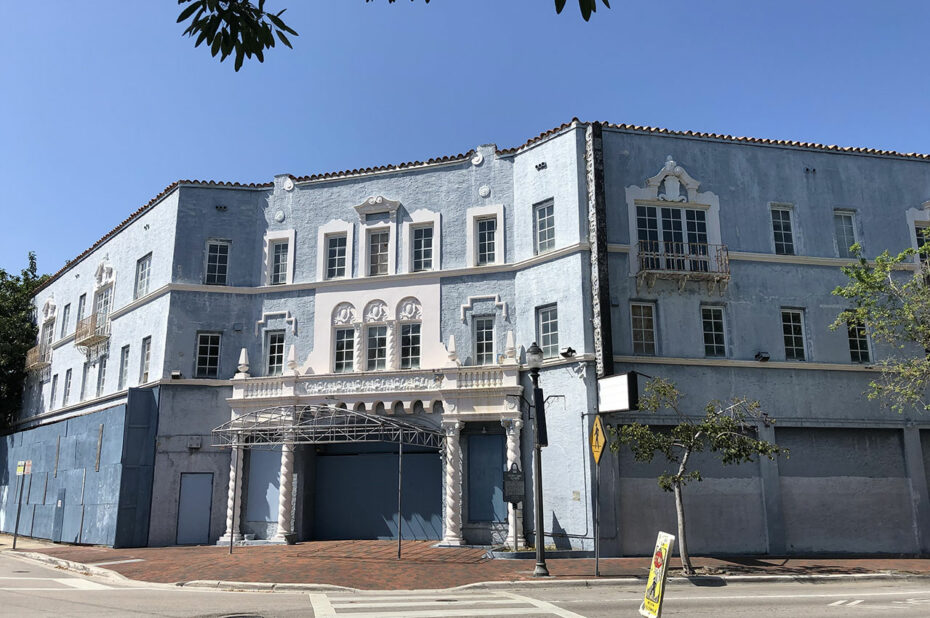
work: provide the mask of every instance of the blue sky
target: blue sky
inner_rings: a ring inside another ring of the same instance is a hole
[[[220,64],[182,35],[174,0],[123,0],[0,2],[0,219],[0,268],[20,270],[30,249],[38,253],[40,271],[54,272],[177,178],[265,182],[278,173],[309,174],[456,154],[486,142],[510,147],[573,118],[930,153],[930,82],[925,75],[930,53],[930,1],[614,0],[612,10],[599,10],[589,23],[582,22],[574,0],[557,16],[551,0],[434,0],[430,3],[351,0],[267,0],[267,8],[288,8],[288,23],[299,32],[292,50],[279,46],[267,54],[265,64],[251,63],[235,74],[231,61]]]

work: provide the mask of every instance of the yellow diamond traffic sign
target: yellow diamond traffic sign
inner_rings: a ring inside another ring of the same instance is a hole
[[[590,441],[591,449],[596,465],[598,464],[602,453],[606,444],[606,437],[603,423],[599,415],[595,416]]]

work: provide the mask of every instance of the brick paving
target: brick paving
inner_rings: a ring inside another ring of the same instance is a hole
[[[471,583],[490,581],[517,581],[533,579],[534,560],[489,560],[481,548],[438,548],[428,541],[408,541],[403,543],[403,560],[397,561],[395,541],[330,541],[301,543],[293,545],[235,546],[233,555],[228,555],[228,547],[209,546],[119,549],[93,546],[73,546],[34,542],[22,549],[87,564],[125,560],[142,560],[104,566],[132,579],[154,582],[171,583],[195,580],[216,580],[249,582],[330,584],[370,590],[400,590],[453,587]],[[708,558],[698,557],[692,561],[704,574],[778,574],[799,575],[884,572],[889,571],[930,575],[930,559],[912,558],[783,558],[761,557]],[[555,559],[546,561],[554,579],[591,579],[594,571],[594,559]],[[601,560],[601,577],[646,576],[650,559],[640,558],[607,558]],[[675,559],[671,565],[673,576],[680,565]],[[0,543],[0,547],[9,548],[9,543]]]

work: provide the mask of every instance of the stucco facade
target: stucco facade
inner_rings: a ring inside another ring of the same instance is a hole
[[[635,464],[626,452],[602,458],[598,493],[588,443],[600,376],[631,371],[673,379],[696,411],[708,400],[738,395],[757,399],[778,423],[759,432],[792,449],[791,458],[730,468],[706,462],[703,481],[687,493],[694,552],[780,553],[830,551],[921,552],[930,545],[929,423],[920,416],[894,416],[862,395],[884,350],[863,338],[853,356],[849,333],[827,328],[843,306],[829,293],[841,280],[848,238],[860,242],[868,255],[917,245],[918,228],[930,220],[930,162],[925,157],[670,132],[574,121],[508,151],[489,145],[439,160],[305,177],[282,175],[263,185],[176,182],[57,274],[34,298],[41,329],[17,433],[7,438],[0,527],[9,531],[16,500],[15,461],[32,457],[34,475],[54,473],[61,446],[38,434],[70,435],[69,424],[98,417],[100,450],[123,477],[104,480],[95,457],[73,460],[84,481],[109,488],[112,518],[66,517],[83,542],[163,545],[254,538],[267,540],[395,536],[402,517],[404,538],[433,538],[446,544],[535,542],[531,501],[512,513],[502,498],[502,471],[516,463],[532,489],[532,425],[524,398],[531,391],[524,351],[535,340],[546,350],[540,383],[548,396],[548,446],[543,449],[546,537],[559,548],[592,549],[595,499],[599,495],[604,553],[648,553],[656,530],[675,525],[671,495],[660,491],[654,478],[663,466]],[[212,429],[263,410],[302,410],[321,405],[414,423],[443,435],[443,447],[407,451],[404,510],[395,510],[396,444],[261,445],[245,436],[236,448],[220,447]],[[119,421],[144,392],[147,422]],[[28,495],[38,518],[58,497]],[[634,411],[605,415],[609,423],[648,419]],[[127,446],[126,425],[152,441]],[[80,505],[69,490],[62,505]]]

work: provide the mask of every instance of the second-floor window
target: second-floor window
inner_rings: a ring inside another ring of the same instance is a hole
[[[851,361],[855,363],[867,363],[871,362],[871,358],[868,334],[865,327],[861,322],[849,321],[847,325],[848,338]]]
[[[551,250],[555,245],[555,237],[554,204],[552,200],[534,206],[534,245],[535,253],[539,254]]]
[[[795,360],[802,361],[806,359],[804,337],[803,311],[799,310],[781,310],[781,316],[786,360]]]
[[[70,311],[71,307],[70,303],[64,306],[61,319],[60,333],[59,337],[62,338],[67,334],[68,330],[68,324],[70,317]]]
[[[367,330],[367,371],[386,369],[387,347],[387,326],[369,326]]]
[[[208,285],[226,285],[228,281],[228,266],[230,242],[225,240],[208,240],[206,250],[206,266],[205,270],[204,283]]]
[[[403,324],[401,327],[401,357],[400,361],[401,369],[415,369],[420,367],[420,324]]]
[[[705,272],[709,269],[706,212],[702,209],[644,206],[636,206],[637,236],[641,266],[646,269],[675,270],[682,271]]]
[[[388,230],[382,231],[373,231],[369,233],[368,240],[368,275],[373,276],[388,275],[388,254],[389,240],[390,234]]]
[[[334,373],[345,373],[354,371],[354,328],[344,328],[342,329],[336,329],[334,335]]]
[[[118,390],[122,390],[126,388],[128,378],[129,364],[130,346],[128,345],[122,347],[120,355],[120,360],[118,382]]]
[[[840,211],[834,211],[834,228],[837,252],[839,257],[852,257],[852,253],[849,248],[857,242],[855,230],[854,214],[852,212]]]
[[[477,234],[477,265],[493,264],[496,260],[496,242],[497,222],[497,218],[484,218],[476,220]]]
[[[926,245],[930,245],[930,226],[923,225],[915,225],[915,233],[918,251],[920,252],[919,257],[921,263],[927,263],[930,259],[930,248],[929,246],[925,252],[920,250]]]
[[[50,392],[49,403],[47,407],[48,410],[54,409],[56,396],[57,392],[58,378],[58,374],[55,374],[52,379]]]
[[[97,315],[98,325],[108,316],[111,308],[112,293],[113,285],[109,285],[96,292],[94,299],[94,305],[93,309],[95,314]]]
[[[706,306],[701,307],[704,348],[706,357],[726,357],[724,312],[722,307]]]
[[[556,304],[543,307],[539,307],[536,311],[537,323],[537,340],[539,345],[543,351],[544,357],[549,358],[557,356],[559,352],[558,329],[558,317]]]
[[[152,254],[149,253],[137,261],[135,277],[134,295],[133,298],[137,299],[147,294],[149,290],[149,284],[151,268]]]
[[[76,320],[79,323],[84,317],[86,305],[86,294],[81,294],[79,298],[77,309]]]
[[[433,226],[419,227],[413,229],[412,268],[414,272],[431,270],[433,261]]]
[[[330,236],[326,238],[327,250],[327,257],[326,278],[329,279],[346,277],[347,255],[347,239],[346,235],[339,235],[337,236]]]
[[[776,254],[785,255],[794,255],[795,251],[790,209],[784,208],[772,208],[771,213],[775,251]]]
[[[656,355],[655,315],[655,309],[654,305],[645,303],[633,303],[631,306],[631,321],[632,333],[633,353],[637,355]]]
[[[144,384],[149,381],[151,346],[151,338],[150,336],[143,339],[141,344],[140,363],[140,378],[139,383]]]
[[[282,331],[267,332],[267,352],[266,375],[279,375],[283,374],[285,351],[285,333]]]
[[[474,336],[475,364],[480,365],[488,365],[495,363],[494,330],[494,317],[474,317]]]
[[[106,372],[107,366],[107,356],[102,356],[98,362],[98,367],[96,391],[96,396],[100,397],[103,395],[105,387]]]
[[[42,330],[41,347],[46,351],[50,350],[54,335],[54,329],[55,323],[54,318],[44,323]]]
[[[272,257],[269,284],[272,285],[282,285],[287,283],[287,274],[289,242],[274,242],[271,246]]]
[[[67,406],[70,398],[71,387],[72,373],[72,369],[69,368],[66,372],[64,380],[63,391],[62,406]]]
[[[80,401],[84,401],[86,397],[87,384],[89,371],[89,362],[84,362],[82,369],[82,373],[80,389]]]
[[[197,352],[195,370],[195,377],[200,378],[216,378],[218,375],[218,368],[220,351],[221,333],[198,333],[197,338]]]

